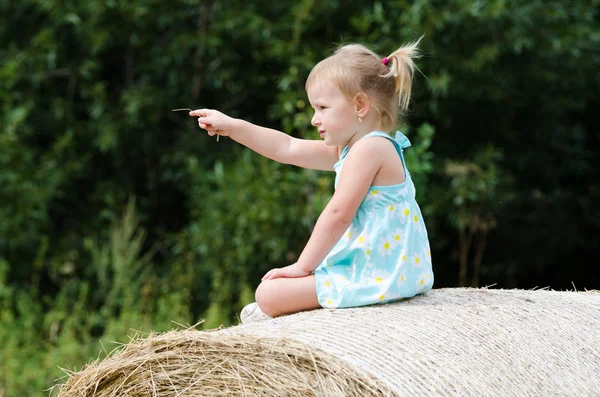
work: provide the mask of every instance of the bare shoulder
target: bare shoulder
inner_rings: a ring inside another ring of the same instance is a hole
[[[366,139],[362,139],[356,142],[352,147],[348,154],[348,156],[352,155],[352,157],[359,156],[364,158],[364,156],[376,156],[381,158],[385,158],[379,156],[387,156],[391,153],[395,153],[395,148],[393,143],[389,139],[382,137],[376,136],[378,137],[370,137]]]

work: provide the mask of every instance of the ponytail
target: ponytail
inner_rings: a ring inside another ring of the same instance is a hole
[[[412,80],[416,66],[413,60],[420,57],[420,53],[417,46],[423,36],[415,42],[408,44],[399,48],[390,55],[384,59],[384,64],[389,64],[389,73],[380,76],[386,78],[395,77],[395,95],[398,99],[398,103],[401,110],[407,110],[410,100],[412,84]]]

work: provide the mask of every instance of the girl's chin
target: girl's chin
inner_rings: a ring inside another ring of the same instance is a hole
[[[321,138],[327,146],[334,146],[334,144],[331,139],[331,137],[326,134],[321,134],[320,136]]]
[[[329,137],[325,137],[324,142],[327,146],[336,147],[341,146],[345,146],[345,144],[336,140],[333,140]]]

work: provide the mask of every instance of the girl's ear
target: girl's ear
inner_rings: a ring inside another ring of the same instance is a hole
[[[365,117],[369,111],[370,109],[370,103],[366,94],[362,93],[359,93],[354,96],[353,102],[357,116],[361,117]]]

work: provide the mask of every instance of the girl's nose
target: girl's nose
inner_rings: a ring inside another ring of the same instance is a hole
[[[317,120],[316,114],[314,115],[313,116],[311,120],[311,124],[316,127],[317,126],[319,126],[317,125],[321,123]]]

